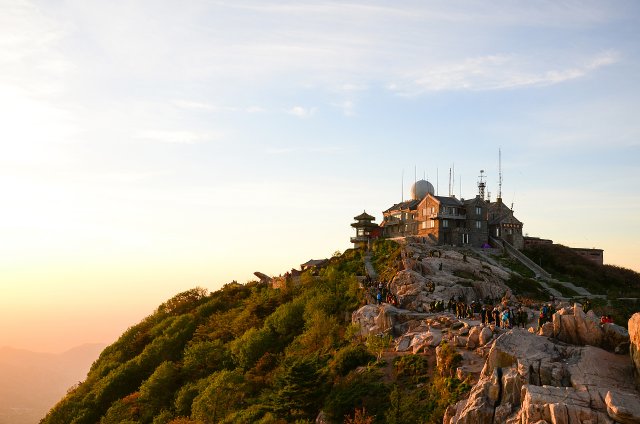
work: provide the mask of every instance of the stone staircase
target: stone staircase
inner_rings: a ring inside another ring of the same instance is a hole
[[[599,295],[593,294],[583,287],[577,286],[570,282],[561,281],[554,278],[545,270],[521,252],[503,239],[490,238],[490,242],[495,246],[502,248],[506,252],[513,258],[517,260],[533,272],[538,281],[545,290],[558,299],[569,300],[560,292],[549,284],[560,285],[576,293],[578,297],[591,298],[602,298],[606,299],[606,295]]]

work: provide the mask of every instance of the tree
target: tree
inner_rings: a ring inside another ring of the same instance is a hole
[[[230,349],[234,360],[241,368],[248,369],[253,367],[258,360],[275,344],[275,337],[273,333],[268,330],[251,328],[244,333],[243,336],[235,340],[230,345]]]
[[[207,424],[217,423],[233,411],[241,407],[244,399],[244,377],[240,371],[234,371],[222,370],[212,375],[208,380],[208,384],[202,393],[194,399],[193,406],[192,417]]]
[[[281,371],[276,377],[274,382],[275,392],[271,400],[271,407],[275,413],[282,417],[301,418],[311,418],[316,415],[321,404],[324,387],[324,377],[321,371],[321,364],[316,356],[307,356],[287,359]]]
[[[143,420],[150,419],[156,415],[163,409],[170,409],[173,405],[173,401],[175,393],[179,386],[180,374],[178,367],[171,362],[165,361],[157,367],[153,374],[145,381],[142,384],[139,391],[140,394],[139,401],[143,406],[141,408],[141,413]]]
[[[381,360],[383,354],[385,350],[389,348],[392,338],[390,335],[382,335],[370,334],[367,338],[366,345],[372,353],[376,355],[378,361]]]

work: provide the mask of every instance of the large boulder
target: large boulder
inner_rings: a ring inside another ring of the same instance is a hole
[[[520,415],[522,423],[533,423],[541,420],[553,424],[566,424],[590,422],[595,423],[612,423],[605,412],[591,409],[591,399],[588,392],[580,392],[571,388],[546,386],[525,385],[522,390],[523,398]]]
[[[635,367],[635,374],[639,385],[640,383],[640,312],[633,314],[628,323],[628,330],[630,338],[630,354]]]
[[[443,336],[442,331],[434,328],[432,328],[427,332],[423,333],[415,334],[410,344],[410,348],[412,349],[412,353],[416,354],[417,353],[424,350],[429,347],[437,347],[441,343]]]
[[[478,339],[478,342],[480,346],[484,346],[492,339],[493,335],[493,333],[490,327],[486,326],[485,325],[480,331]]]
[[[479,339],[481,332],[481,328],[478,326],[473,326],[469,332],[467,339],[467,348],[471,349],[475,349],[479,344],[480,343]]]
[[[417,272],[409,269],[405,269],[397,273],[390,284],[390,291],[395,294],[399,305],[403,308],[420,311],[423,311],[423,305],[426,300],[426,295],[428,294],[427,285],[427,280],[424,276]]]
[[[352,313],[352,323],[359,325],[361,335],[366,336],[370,334],[389,333],[396,335],[399,334],[396,330],[407,326],[407,323],[416,322],[429,316],[429,314],[420,313],[407,310],[400,309],[388,304],[380,305],[365,305]]]
[[[608,350],[613,351],[619,346],[626,343],[629,343],[630,337],[628,330],[623,327],[613,323],[607,323],[602,326],[603,333],[602,344],[603,348]]]
[[[601,326],[599,320],[592,311],[584,313],[582,306],[576,303],[573,307],[566,307],[561,309],[553,315],[553,336],[562,341],[573,344],[580,345],[587,345],[601,347],[610,351],[615,351],[629,342],[629,336],[627,330],[620,326],[613,324],[607,324]],[[549,333],[546,328],[544,334]]]
[[[634,418],[636,413],[630,400],[640,399],[631,372],[633,368],[628,358],[591,346],[572,346],[557,340],[538,336],[522,329],[515,329],[503,334],[494,341],[477,384],[473,387],[467,400],[449,409],[444,424],[497,422],[512,423],[529,423],[544,422],[552,424],[590,423],[637,422],[618,420]]]
[[[640,398],[631,394],[612,391],[608,391],[605,397],[605,401],[608,415],[614,420],[619,423],[626,424],[640,424]]]

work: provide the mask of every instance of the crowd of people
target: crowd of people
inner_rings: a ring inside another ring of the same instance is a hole
[[[389,285],[387,282],[379,281],[374,281],[368,276],[364,282],[365,288],[372,299],[379,305],[383,303],[383,302],[394,306],[398,306],[398,302],[396,297],[389,289]]]
[[[454,314],[458,319],[478,319],[485,325],[495,325],[501,328],[509,329],[515,327],[526,328],[530,318],[528,313],[521,304],[516,307],[507,306],[498,299],[487,298],[482,301],[472,301],[468,304],[465,298],[461,295],[457,297],[453,296],[447,301],[441,300],[431,301],[428,305],[428,312],[437,313],[446,311]],[[390,291],[388,282],[380,281],[374,281],[368,276],[363,283],[367,291],[369,299],[379,305],[383,303],[398,306],[398,298]],[[537,328],[540,329],[544,324],[553,320],[553,315],[556,311],[555,298],[540,306],[538,317]],[[614,322],[611,315],[603,315],[600,319],[601,324]],[[591,310],[591,304],[589,300],[585,300],[582,305],[585,313]]]

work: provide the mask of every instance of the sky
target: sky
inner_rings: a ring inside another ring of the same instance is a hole
[[[213,291],[233,280],[248,282],[255,270],[276,276],[312,258],[323,258],[350,247],[353,217],[365,210],[381,221],[381,211],[407,196],[415,178],[428,178],[442,195],[448,194],[450,168],[455,167],[455,195],[468,198],[476,195],[479,172],[483,169],[493,199],[498,193],[498,150],[502,152],[502,197],[524,224],[524,232],[570,246],[604,248],[605,263],[639,270],[640,145],[640,3],[634,0],[446,1],[191,1],[0,0],[0,345],[55,353],[86,342],[110,343],[171,296],[199,285]]]

